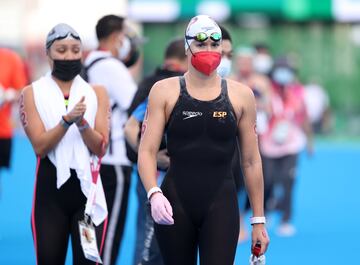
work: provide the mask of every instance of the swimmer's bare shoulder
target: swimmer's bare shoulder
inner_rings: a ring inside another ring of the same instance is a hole
[[[179,81],[179,77],[171,77],[159,81],[154,84],[150,92],[149,97],[149,101],[151,101],[155,100],[155,101],[160,103],[161,102],[165,105],[170,106],[175,104],[179,95],[180,91]]]
[[[228,92],[229,98],[237,115],[241,115],[242,111],[246,108],[251,107],[255,104],[255,100],[253,92],[250,87],[247,86],[239,82],[229,79],[227,79],[228,88]]]

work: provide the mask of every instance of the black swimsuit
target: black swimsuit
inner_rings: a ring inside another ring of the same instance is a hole
[[[168,226],[155,224],[155,229],[165,264],[172,265],[189,265],[196,264],[198,247],[201,264],[212,265],[233,265],[239,229],[239,215],[236,190],[231,165],[236,144],[237,126],[237,120],[227,93],[227,83],[223,79],[221,83],[221,93],[215,100],[203,101],[191,97],[187,91],[184,77],[180,77],[180,95],[169,119],[167,126],[167,146],[171,161],[169,169],[162,185],[163,192],[170,202],[173,208],[175,225]]]
[[[49,159],[50,158],[46,157],[42,159],[38,158],[34,199],[31,219],[32,229],[36,255],[36,264],[41,265],[63,265],[65,263],[69,240],[69,235],[71,238],[73,264],[90,265],[94,265],[95,263],[85,258],[80,241],[78,222],[84,218],[85,203],[87,199],[81,190],[80,182],[76,174],[75,170],[71,169],[71,176],[58,190],[57,185],[56,168]],[[98,249],[101,251],[103,240],[104,222],[100,225],[95,227]]]

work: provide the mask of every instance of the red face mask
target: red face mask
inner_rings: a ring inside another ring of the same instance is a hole
[[[217,52],[209,51],[203,51],[193,54],[193,55],[191,59],[191,62],[194,68],[200,72],[208,76],[218,67],[221,61],[221,54]]]

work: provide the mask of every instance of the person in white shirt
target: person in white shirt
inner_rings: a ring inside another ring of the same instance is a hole
[[[328,95],[326,90],[320,85],[314,82],[308,84],[304,87],[305,97],[305,103],[310,122],[312,126],[314,133],[328,133],[331,129],[331,116],[329,95]]]
[[[127,157],[124,136],[123,127],[128,117],[127,110],[131,103],[137,87],[130,73],[121,60],[121,50],[125,34],[124,29],[124,18],[114,15],[106,15],[97,22],[96,28],[96,32],[99,44],[98,49],[90,52],[85,61],[85,67],[91,66],[87,72],[89,83],[94,84],[99,84],[105,87],[109,95],[112,114],[110,131],[109,146],[105,155],[102,161],[101,173],[109,215],[109,220],[104,249],[103,258],[104,264],[115,264],[119,250],[123,233],[126,216],[129,189],[130,185],[131,164]],[[97,59],[97,63],[92,63]]]

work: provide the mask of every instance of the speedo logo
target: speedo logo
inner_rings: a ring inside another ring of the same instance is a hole
[[[218,118],[225,118],[225,117],[227,114],[227,112],[221,111],[214,111],[213,113],[213,117]]]
[[[183,120],[184,120],[200,116],[202,116],[202,112],[187,111],[183,111],[182,113],[184,117],[183,116]]]

